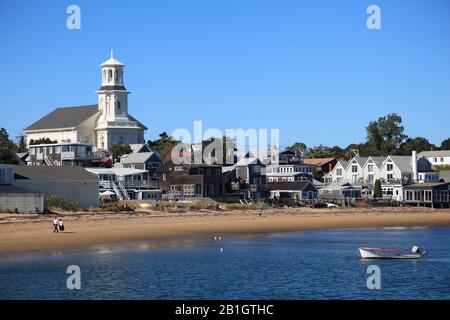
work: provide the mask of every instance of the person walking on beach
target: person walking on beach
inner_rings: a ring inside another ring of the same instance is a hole
[[[53,233],[57,232],[55,233],[58,233],[59,232],[58,227],[59,227],[59,223],[56,217],[53,219],[53,226],[54,228]]]
[[[64,232],[64,224],[61,218],[59,220],[59,231]]]

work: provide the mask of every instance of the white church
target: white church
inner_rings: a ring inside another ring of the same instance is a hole
[[[101,64],[102,83],[98,92],[98,103],[94,105],[81,106],[57,108],[45,116],[24,129],[24,133],[28,146],[38,139],[47,138],[57,143],[50,144],[59,146],[68,145],[91,146],[91,151],[111,151],[113,144],[138,144],[145,143],[144,136],[147,127],[128,114],[128,96],[130,92],[124,87],[124,69],[125,65],[114,58],[113,52],[111,49],[111,58]]]

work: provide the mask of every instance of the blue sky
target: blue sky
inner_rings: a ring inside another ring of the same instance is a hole
[[[450,2],[445,0],[333,1],[241,0],[99,1],[64,1],[44,0],[38,1],[0,0],[0,79],[1,105],[0,126],[7,128],[11,136],[17,136],[22,129],[57,107],[97,103],[96,92],[100,85],[100,64],[109,57],[110,48],[114,48],[117,58],[126,64],[125,85],[132,93],[129,100],[129,112],[149,127],[147,138],[155,138],[162,130],[170,133],[177,128],[193,129],[193,120],[203,120],[205,128],[280,128],[282,146],[301,140],[310,146],[321,144],[345,146],[365,140],[365,128],[368,122],[388,113],[397,112],[403,116],[407,135],[428,137],[435,145],[450,136]],[[371,3],[381,6],[382,30],[367,30],[366,25],[366,9]],[[81,30],[67,30],[66,25],[66,7],[76,3],[81,9]]]

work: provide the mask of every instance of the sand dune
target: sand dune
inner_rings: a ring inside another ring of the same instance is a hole
[[[72,248],[82,248],[93,244],[158,239],[169,237],[211,237],[215,235],[238,234],[254,234],[324,229],[411,226],[450,226],[450,210],[436,210],[421,208],[339,209],[319,209],[294,208],[288,209],[217,211],[202,210],[193,212],[168,213],[156,211],[129,214],[121,213],[72,213],[60,214],[65,223],[66,233],[52,234],[52,215],[28,215],[0,214],[0,252],[32,251],[41,250],[58,250]]]

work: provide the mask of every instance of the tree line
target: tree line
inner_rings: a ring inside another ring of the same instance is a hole
[[[433,145],[427,138],[421,137],[410,137],[406,135],[401,116],[395,113],[391,113],[375,121],[371,121],[366,128],[366,141],[362,143],[357,143],[351,144],[345,148],[338,146],[329,147],[321,145],[310,148],[305,144],[301,142],[297,142],[287,148],[290,150],[306,150],[307,158],[328,158],[349,159],[354,156],[354,151],[358,150],[360,156],[376,156],[399,155],[411,155],[413,150],[419,152],[434,150],[450,150],[450,138],[443,141],[440,146]]]
[[[329,147],[322,145],[309,148],[305,143],[297,142],[285,149],[291,150],[301,150],[306,151],[307,158],[328,158],[349,159],[354,156],[354,151],[358,150],[360,156],[411,155],[413,150],[419,152],[433,150],[450,150],[450,138],[443,141],[440,146],[433,145],[427,138],[421,137],[409,137],[404,133],[405,129],[400,115],[393,113],[380,118],[375,121],[371,121],[366,128],[366,138],[365,142],[351,144],[345,148],[338,146]],[[16,152],[24,152],[27,150],[24,136],[19,137],[19,141],[15,143],[10,139],[6,129],[0,128],[0,163],[17,163]],[[170,154],[173,148],[180,142],[164,132],[159,135],[159,139],[153,140],[149,140],[147,143],[152,149],[158,151],[163,158]],[[116,159],[122,155],[131,152],[131,147],[118,145],[113,147],[113,154]],[[226,153],[225,147],[226,141],[231,138],[223,137],[222,138],[212,138],[202,142],[203,148],[217,139],[222,141],[224,145],[224,157]],[[43,138],[35,141],[30,141],[30,144],[53,143],[57,142],[47,138]]]

